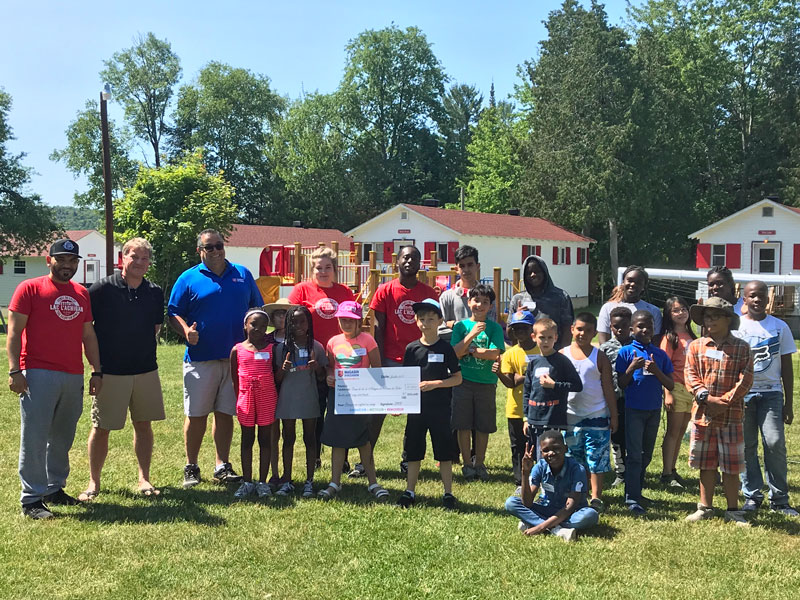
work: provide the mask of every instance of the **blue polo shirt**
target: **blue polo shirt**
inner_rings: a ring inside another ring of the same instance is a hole
[[[179,276],[172,289],[168,305],[168,315],[182,317],[190,327],[196,321],[200,341],[194,346],[187,345],[184,361],[188,362],[227,359],[233,346],[244,339],[243,320],[248,309],[263,306],[262,297],[249,270],[243,266],[226,261],[226,268],[221,276],[217,276],[202,263],[185,271]]]
[[[577,492],[582,494],[577,504],[577,508],[587,507],[586,495],[587,487],[587,477],[585,467],[573,458],[568,456],[558,474],[553,474],[549,465],[545,459],[540,459],[533,467],[530,474],[530,486],[538,486],[541,491],[536,503],[553,508],[555,512],[562,509],[566,504],[568,494]]]
[[[653,410],[660,409],[662,404],[662,385],[656,376],[646,373],[643,368],[634,371],[633,378],[624,391],[625,397],[625,406],[640,410]],[[620,349],[616,360],[615,369],[618,374],[624,374],[634,358],[640,356],[649,361],[651,354],[656,364],[665,375],[670,375],[674,370],[672,363],[664,351],[652,344],[645,346],[635,340]]]

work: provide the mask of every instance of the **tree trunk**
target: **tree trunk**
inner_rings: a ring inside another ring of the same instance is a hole
[[[619,265],[618,252],[618,235],[617,224],[614,219],[608,218],[609,234],[609,251],[612,274],[613,285],[616,285]]]

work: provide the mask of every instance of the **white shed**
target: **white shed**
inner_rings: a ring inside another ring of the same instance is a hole
[[[413,244],[421,250],[424,258],[428,258],[431,251],[437,251],[438,262],[453,265],[455,250],[462,245],[471,245],[478,249],[483,278],[492,278],[493,267],[501,267],[503,279],[511,279],[513,268],[519,268],[528,255],[537,254],[547,261],[554,282],[570,294],[576,307],[587,306],[589,280],[588,257],[589,247],[593,240],[565,229],[545,219],[508,214],[491,214],[408,204],[399,204],[347,232],[357,242],[362,242],[362,260],[367,261],[371,250],[376,250],[379,262],[390,264],[392,254],[405,245]]]

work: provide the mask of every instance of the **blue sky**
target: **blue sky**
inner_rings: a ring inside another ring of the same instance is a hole
[[[47,159],[52,150],[65,146],[65,129],[88,98],[97,98],[102,87],[98,73],[114,52],[131,46],[136,35],[150,32],[172,44],[173,51],[181,58],[184,82],[192,80],[202,66],[213,59],[269,76],[275,91],[292,99],[308,91],[331,92],[337,87],[345,64],[344,45],[361,31],[395,25],[400,27],[417,26],[425,33],[451,81],[476,85],[487,97],[492,80],[499,100],[514,92],[517,65],[536,55],[538,43],[546,34],[542,21],[562,3],[556,0],[490,2],[469,0],[382,2],[297,1],[292,2],[238,1],[219,2],[174,0],[99,3],[94,1],[65,2],[7,1],[0,5],[4,25],[0,43],[0,86],[14,98],[9,121],[17,139],[9,144],[14,152],[26,152],[25,164],[36,171],[29,190],[39,193],[48,204],[72,205],[73,191],[85,185],[62,166]],[[627,1],[611,0],[605,3],[611,22],[618,24],[625,18]],[[112,103],[109,110],[112,119],[121,120],[120,108]]]

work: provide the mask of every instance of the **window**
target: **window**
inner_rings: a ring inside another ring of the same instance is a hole
[[[448,263],[448,243],[437,243],[437,257],[439,262]]]
[[[759,252],[759,273],[775,273],[775,248],[770,247],[766,248],[762,247]]]
[[[713,244],[712,247],[712,261],[711,266],[714,267],[718,266],[722,267],[726,265],[726,256],[725,254],[726,248],[724,244]]]
[[[567,249],[566,247],[562,247],[558,249],[560,250],[560,255],[559,262],[561,264],[565,264],[567,261],[566,254],[567,256]]]
[[[23,275],[26,274],[26,262],[23,260],[14,260],[14,264],[13,269],[14,274],[19,274]]]
[[[373,243],[362,243],[362,259],[361,257],[362,262],[368,262],[369,260],[370,252],[374,249]]]
[[[769,207],[765,206],[766,207],[762,207],[762,217],[773,217],[773,207]]]
[[[400,215],[400,219],[403,220],[408,220],[408,212],[406,211],[401,211]]]

